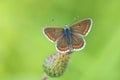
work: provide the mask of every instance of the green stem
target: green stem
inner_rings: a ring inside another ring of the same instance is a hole
[[[48,80],[48,76],[45,74],[42,78],[41,80]]]

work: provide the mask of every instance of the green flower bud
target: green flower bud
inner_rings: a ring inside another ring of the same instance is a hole
[[[69,61],[70,53],[60,54],[62,53],[56,53],[52,55],[51,55],[45,59],[44,64],[43,63],[44,70],[47,75],[51,77],[57,77],[61,76],[64,72],[66,68]]]

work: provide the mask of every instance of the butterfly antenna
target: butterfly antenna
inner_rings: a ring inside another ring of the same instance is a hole
[[[74,16],[76,17],[73,17],[69,25],[73,24],[73,23],[79,19],[79,16]]]
[[[73,19],[73,21],[75,21],[79,19],[79,16],[75,16]]]

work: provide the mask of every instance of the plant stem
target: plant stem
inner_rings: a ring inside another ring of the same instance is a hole
[[[48,80],[48,77],[45,73],[41,80]]]

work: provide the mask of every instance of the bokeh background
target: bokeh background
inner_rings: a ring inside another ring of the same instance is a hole
[[[52,54],[56,52],[54,44],[47,40],[43,34],[42,31],[45,26],[58,26],[62,27],[66,24],[70,25],[77,21],[81,20],[85,18],[92,18],[93,20],[93,25],[90,33],[85,39],[87,43],[86,47],[81,51],[77,52],[71,56],[71,58],[68,67],[65,72],[64,75],[58,78],[49,78],[49,80],[120,80],[120,0],[0,0],[0,80],[40,80],[44,73],[42,65],[45,58]]]

